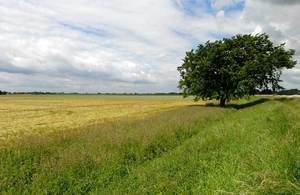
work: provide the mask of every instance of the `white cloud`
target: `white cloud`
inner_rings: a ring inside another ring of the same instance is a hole
[[[295,59],[299,62],[294,69],[284,71],[283,78],[284,82],[283,83],[284,87],[289,88],[300,88],[300,72],[298,71],[300,68],[299,61],[300,63],[300,30],[298,27],[300,24],[300,20],[298,19],[300,16],[299,9],[300,11],[300,1],[291,0],[283,1],[275,1],[268,0],[264,1],[256,0],[247,0],[245,9],[244,14],[245,21],[251,23],[256,23],[257,25],[256,31],[265,32],[269,34],[274,42],[279,43],[285,42],[287,47],[287,48],[291,48],[296,50],[296,54]]]
[[[260,25],[257,25],[255,29],[252,33],[254,35],[258,34],[263,33],[263,30]]]
[[[188,13],[188,7],[183,8],[189,0],[134,0],[130,1],[118,0],[71,0],[9,0],[0,0],[0,89],[28,91],[35,90],[66,91],[87,91],[92,92],[101,91],[138,92],[161,91],[175,91],[179,77],[176,68],[180,64],[185,52],[197,44],[205,41],[239,33],[250,33],[258,31],[258,27],[271,34],[274,40],[279,41],[286,40],[289,46],[298,48],[300,40],[297,19],[299,6],[293,2],[293,6],[283,6],[276,3],[261,3],[257,0],[246,1],[244,11],[238,11],[230,12],[223,10],[227,7],[241,1],[233,0],[220,1],[216,0],[212,1],[211,6],[217,11],[213,12],[208,11],[203,7],[192,8],[200,14],[193,15]],[[291,80],[286,85],[294,86]],[[289,79],[287,71],[285,78]]]

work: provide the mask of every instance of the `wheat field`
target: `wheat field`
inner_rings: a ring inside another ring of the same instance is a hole
[[[163,111],[186,105],[201,104],[204,102],[194,102],[190,99],[184,99],[179,96],[135,96],[99,95],[11,95],[0,97],[0,139],[4,140],[30,134],[40,134],[63,130],[83,127],[95,123],[100,123],[113,120],[122,117],[138,117],[143,116],[148,113]]]

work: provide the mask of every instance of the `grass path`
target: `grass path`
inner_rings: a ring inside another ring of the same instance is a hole
[[[300,194],[300,99],[282,99],[268,101],[238,110],[199,106],[189,106],[176,110],[151,115],[141,120],[126,120],[107,124],[103,126],[92,126],[81,132],[65,135],[58,134],[51,137],[36,140],[32,137],[25,139],[14,146],[6,148],[0,150],[0,192],[11,194],[21,193],[54,194],[70,193],[117,194],[129,194],[159,193],[170,194],[175,193],[216,194]]]
[[[220,121],[203,129],[197,135],[186,141],[174,150],[167,154],[150,162],[138,166],[133,169],[128,177],[114,183],[108,191],[113,190],[120,193],[120,189],[127,193],[134,191],[140,193],[150,192],[155,193],[164,192],[168,194],[173,193],[220,194],[293,194],[300,193],[300,131],[299,110],[294,109],[296,101],[288,102],[273,101],[259,106],[236,112],[227,115]]]

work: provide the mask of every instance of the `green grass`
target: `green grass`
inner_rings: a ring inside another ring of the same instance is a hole
[[[96,194],[154,194],[158,193],[171,194],[175,193],[220,194],[300,194],[300,99],[282,99],[263,101],[258,99],[253,103],[223,108],[204,106],[187,106],[174,110],[150,114],[142,119],[126,118],[116,121],[92,125],[76,131],[61,131],[52,133],[47,136],[26,136],[11,145],[3,146],[0,150],[0,193],[11,194],[81,194],[89,193]]]

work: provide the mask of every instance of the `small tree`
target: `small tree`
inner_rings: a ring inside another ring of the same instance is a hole
[[[0,90],[0,95],[7,95],[8,93],[9,92],[3,91]]]
[[[250,35],[236,35],[229,39],[225,38],[224,39],[199,45],[196,50],[192,50],[187,52],[182,65],[178,67],[181,77],[178,87],[182,89],[185,96],[191,95],[195,96],[195,100],[204,99],[216,99],[220,101],[220,106],[225,106],[226,102],[246,96],[254,95],[256,89],[271,89],[275,91],[282,88],[279,84],[283,67],[289,69],[294,67],[297,62],[293,60],[294,50],[287,50],[284,48],[285,44],[281,44],[276,46],[269,40],[269,36],[265,34]]]

